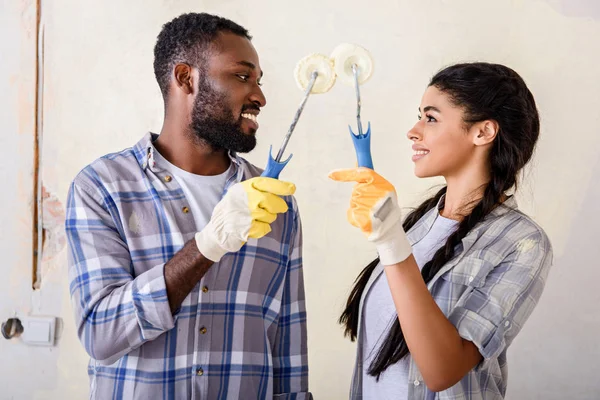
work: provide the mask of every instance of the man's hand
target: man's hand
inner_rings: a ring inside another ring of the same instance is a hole
[[[278,214],[287,212],[288,208],[286,203],[280,196],[294,195],[295,191],[295,184],[265,177],[256,177],[233,185],[214,209],[211,219],[204,229],[196,234],[195,238],[198,249],[207,259],[217,262],[228,252],[237,252],[249,238],[261,238],[271,231],[270,224],[275,221]]]

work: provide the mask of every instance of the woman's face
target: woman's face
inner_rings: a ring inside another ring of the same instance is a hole
[[[414,153],[412,159],[415,164],[415,176],[420,177],[449,176],[460,175],[462,171],[470,167],[477,159],[477,131],[476,126],[466,129],[464,121],[464,110],[451,102],[449,96],[434,86],[429,86],[424,94],[419,109],[418,121],[407,134],[408,139],[412,141]]]

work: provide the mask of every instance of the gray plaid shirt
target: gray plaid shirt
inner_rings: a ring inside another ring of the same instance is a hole
[[[219,263],[214,264],[186,298],[174,316],[170,311],[163,272],[165,263],[199,230],[180,185],[154,159],[153,135],[148,134],[132,148],[100,158],[77,175],[70,189],[67,207],[66,229],[68,237],[70,290],[80,339],[89,355],[90,398],[98,399],[309,399],[305,298],[303,278],[301,225],[295,200],[286,196],[290,211],[279,216],[271,226],[272,232],[258,240],[250,239],[239,252],[225,255]],[[225,186],[259,175],[261,171],[240,157],[230,155],[234,166]]]
[[[414,361],[410,359],[408,390],[408,399],[439,400],[480,400],[504,399],[507,385],[507,349],[534,309],[542,293],[552,261],[552,247],[544,231],[527,216],[518,211],[515,199],[511,197],[502,206],[497,208],[464,238],[455,258],[445,265],[428,284],[429,291],[442,311],[457,329],[461,337],[474,343],[483,357],[483,361],[466,375],[460,382],[443,392],[433,393],[428,390]],[[419,242],[429,231],[438,215],[439,205],[421,218],[407,234],[412,245]],[[362,399],[362,362],[361,346],[357,346],[357,357],[350,395],[350,399]],[[371,276],[361,300],[361,308],[368,292],[376,278],[384,271],[380,263]],[[359,322],[358,340],[360,344],[361,335]]]

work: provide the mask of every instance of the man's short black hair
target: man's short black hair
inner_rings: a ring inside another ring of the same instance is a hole
[[[197,66],[203,66],[207,52],[211,43],[220,32],[230,32],[251,40],[251,37],[246,29],[232,21],[225,18],[205,13],[187,13],[179,16],[164,25],[158,37],[154,50],[154,72],[165,101],[168,96],[170,78],[172,69],[176,63],[185,62]]]

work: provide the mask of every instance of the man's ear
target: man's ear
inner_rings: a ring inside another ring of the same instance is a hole
[[[477,146],[483,146],[489,144],[493,142],[497,135],[499,130],[499,126],[497,122],[493,120],[485,120],[475,124],[474,128],[475,130],[475,134],[473,138],[473,143]]]
[[[193,94],[193,71],[192,67],[188,64],[182,63],[177,63],[174,68],[174,82],[177,88],[181,90],[186,94]]]

